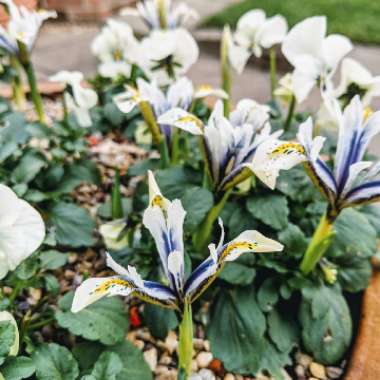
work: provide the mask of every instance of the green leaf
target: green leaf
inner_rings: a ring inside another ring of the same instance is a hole
[[[21,159],[19,163],[13,171],[11,176],[11,180],[15,183],[28,183],[34,179],[44,166],[46,166],[46,161],[44,157],[40,154],[32,153],[26,153]]]
[[[97,342],[84,341],[76,344],[73,348],[72,352],[75,358],[78,362],[80,369],[88,373],[89,371],[94,365],[100,356],[103,351],[105,350],[105,346]]]
[[[348,254],[363,258],[369,258],[377,252],[377,234],[375,230],[364,215],[358,211],[351,208],[343,211],[334,224],[334,228],[336,235],[331,246],[326,254],[331,257],[347,256]]]
[[[227,263],[222,272],[220,273],[219,278],[231,284],[236,285],[245,286],[251,284],[255,278],[256,272],[255,268],[253,266],[255,262],[255,256],[243,255],[235,261]]]
[[[191,187],[187,188],[182,199],[182,203],[184,208],[187,212],[185,220],[185,231],[190,233],[195,231],[195,230],[202,221],[206,215],[209,210],[213,207],[213,196],[211,192],[206,189],[198,187]]]
[[[174,330],[178,325],[178,320],[176,315],[173,310],[163,308],[155,305],[149,304],[145,304],[144,309],[144,320],[148,327],[152,335],[157,339],[164,340],[170,330]]]
[[[67,293],[59,302],[60,309],[56,312],[55,316],[60,326],[69,330],[72,334],[77,335],[89,340],[99,341],[106,345],[113,345],[123,340],[128,330],[129,323],[127,315],[125,311],[123,302],[117,298],[103,298],[80,312],[75,314],[70,311],[73,298],[73,293]]]
[[[140,160],[135,163],[128,168],[128,173],[127,171],[128,176],[132,177],[135,176],[146,175],[147,171],[149,170],[153,170],[153,171],[159,168],[160,166],[160,160],[154,159],[149,159],[151,158],[148,159]]]
[[[281,231],[278,236],[280,242],[284,244],[285,248],[283,255],[288,256],[290,255],[295,257],[299,257],[303,256],[306,250],[308,245],[308,241],[305,235],[300,228],[296,225],[289,223],[285,230]]]
[[[93,237],[93,233],[95,226],[95,221],[90,216],[86,210],[73,204],[61,202],[57,204],[51,209],[50,216],[50,222],[54,225],[55,229],[57,242],[62,245],[71,247],[92,246],[95,242]]]
[[[288,219],[289,211],[288,204],[287,200],[285,196],[271,194],[269,195],[260,195],[250,199],[247,202],[247,208],[248,210],[254,218],[259,220],[276,230],[280,230],[287,227],[288,223]]]
[[[102,204],[98,207],[97,211],[97,215],[105,219],[111,219],[111,200],[112,199],[108,198],[105,203]],[[130,198],[125,198],[125,196],[122,200],[122,204],[123,212],[124,217],[127,217],[132,210],[132,199]]]
[[[352,334],[352,323],[349,309],[347,304],[338,287],[319,286],[311,289],[304,289],[299,313],[299,317],[302,327],[302,337],[305,348],[314,356],[317,361],[326,364],[332,364],[337,362],[343,357],[350,345]]]
[[[299,328],[295,322],[292,313],[286,312],[280,312],[276,309],[273,309],[270,313],[268,317],[268,328],[269,335],[271,339],[276,346],[279,351],[284,352],[290,352],[294,346],[298,343],[298,334]]]
[[[60,291],[60,285],[58,280],[54,275],[50,274],[45,274],[44,277],[45,284],[46,290],[50,293],[54,295],[58,295]]]
[[[18,357],[9,357],[6,361],[1,368],[1,372],[6,380],[19,380],[23,379],[28,378],[33,375],[35,371],[35,367],[31,358],[20,356]]]
[[[41,262],[41,266],[46,269],[50,270],[54,270],[59,268],[65,265],[67,261],[67,254],[64,254],[56,250],[50,250],[42,252],[41,252],[39,256]]]
[[[263,338],[265,330],[265,319],[263,314],[257,304],[255,298],[254,291],[249,288],[237,288],[230,291],[221,291],[212,306],[211,311],[210,324],[208,327],[207,334],[211,344],[211,348],[213,355],[221,360],[228,371],[242,373],[254,373],[258,371],[260,367],[261,357],[261,349],[264,343]]]
[[[78,364],[70,352],[67,348],[54,343],[40,345],[33,354],[32,358],[36,369],[36,375],[38,380],[76,380],[79,374]]]
[[[360,212],[365,215],[367,219],[370,223],[375,229],[377,233],[377,235],[380,239],[380,207],[377,205],[366,205],[360,209]]]
[[[115,353],[106,351],[101,354],[94,367],[90,375],[91,379],[98,380],[116,380],[117,377],[121,372],[123,368],[123,364],[119,356]]]
[[[227,227],[228,227],[230,236],[233,237],[238,236],[242,232],[246,230],[251,230],[257,228],[257,222],[252,216],[248,210],[242,205],[240,205],[235,202],[233,203],[228,203],[223,211],[221,216]]]
[[[346,291],[355,293],[365,289],[368,285],[372,274],[372,267],[371,263],[369,259],[363,259],[351,254],[347,254],[347,255],[340,257],[334,262],[337,266],[338,274],[338,280],[344,290]]]
[[[274,278],[270,277],[265,280],[261,286],[257,294],[257,298],[261,309],[265,312],[271,311],[274,305],[278,302],[279,298],[278,285]]]
[[[8,356],[13,345],[14,345],[16,334],[15,326],[9,321],[0,321],[0,364],[2,364],[7,356]]]
[[[126,341],[110,348],[110,350],[118,355],[122,361],[123,365],[122,371],[117,375],[116,379],[119,380],[133,379],[134,380],[152,380],[153,378],[151,371],[148,365],[144,359],[142,352],[135,347],[132,343]]]
[[[112,126],[117,127],[121,127],[124,120],[125,120],[125,116],[119,109],[116,105],[115,102],[111,101],[106,104],[103,109],[104,115],[106,119]]]

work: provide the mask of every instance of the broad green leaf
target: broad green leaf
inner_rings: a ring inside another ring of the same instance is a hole
[[[379,205],[373,204],[375,205],[367,205],[361,208],[360,212],[365,215],[367,219],[375,229],[379,238],[380,238],[380,209]]]
[[[36,376],[38,380],[76,380],[79,374],[78,364],[70,352],[67,348],[54,343],[45,344],[38,347],[33,354],[32,359],[36,368]]]
[[[111,219],[111,200],[112,199],[108,198],[105,203],[101,204],[98,208],[97,211],[97,215],[105,219]],[[124,198],[126,197],[122,198],[122,204],[124,218],[128,216],[132,210],[132,199],[130,198]]]
[[[257,295],[257,299],[261,309],[265,312],[271,311],[274,305],[278,302],[279,296],[278,285],[273,277],[270,277],[265,280],[259,289]]]
[[[247,200],[247,209],[255,219],[259,220],[276,230],[280,230],[287,227],[289,211],[288,204],[286,197],[279,195],[270,194],[268,195],[262,195],[256,196],[252,198]]]
[[[150,159],[146,159],[139,161],[138,161],[129,167],[128,170],[127,175],[131,177],[136,176],[142,175],[146,175],[147,171],[150,170],[155,170],[159,168],[160,166],[160,160],[154,159],[152,159],[148,158]]]
[[[73,348],[72,352],[79,365],[80,370],[88,373],[92,368],[100,356],[103,351],[108,348],[97,342],[83,341],[85,342],[80,342],[76,344]]]
[[[240,205],[235,202],[228,204],[229,210],[226,209],[226,213],[222,212],[222,219],[226,224],[229,230],[229,236],[233,238],[237,236],[242,232],[246,230],[251,230],[257,228],[257,222],[252,216],[248,210],[243,206],[245,205]]]
[[[60,309],[56,312],[55,316],[60,326],[69,330],[72,334],[77,335],[89,340],[99,341],[106,345],[113,345],[123,340],[128,330],[129,323],[127,314],[124,309],[124,303],[118,298],[105,298],[98,301],[80,312],[75,314],[70,311],[73,297],[73,293],[67,293],[59,302]]]
[[[375,230],[364,215],[358,211],[351,208],[343,211],[334,224],[334,230],[336,231],[336,235],[331,246],[326,254],[331,257],[345,256],[348,254],[363,258],[369,258],[377,252],[377,234]]]
[[[57,242],[65,246],[73,247],[92,246],[95,242],[93,237],[93,233],[95,226],[95,221],[90,216],[86,210],[73,204],[61,202],[57,204],[51,209],[50,216],[50,221],[55,228]]]
[[[26,357],[21,356],[17,357],[11,357],[7,358],[6,362],[1,366],[1,372],[6,380],[19,380],[28,378],[34,374],[35,370],[35,366],[32,359]]]
[[[231,284],[236,285],[245,286],[251,284],[255,278],[256,272],[255,268],[253,266],[255,262],[255,256],[243,255],[235,261],[227,263],[222,272],[220,273],[219,278]]]
[[[352,324],[350,312],[346,301],[340,291],[338,287],[334,287],[320,286],[304,291],[299,313],[299,317],[302,327],[302,337],[305,348],[314,356],[317,361],[326,364],[332,364],[337,362],[343,357],[350,345],[352,334]]]
[[[296,225],[289,223],[285,230],[280,232],[278,236],[279,240],[285,247],[283,255],[288,255],[298,257],[302,257],[306,250],[308,245],[308,241],[306,237],[300,228]]]
[[[149,304],[145,304],[144,309],[144,320],[153,336],[159,339],[164,340],[170,330],[174,330],[178,325],[178,320],[176,315],[173,310],[163,308],[155,305]]]
[[[41,264],[42,267],[49,270],[54,270],[59,268],[66,264],[67,260],[67,254],[62,253],[56,250],[49,250],[47,251],[41,252],[39,256]]]
[[[294,320],[292,313],[286,312],[282,312],[277,309],[273,309],[268,316],[268,328],[269,336],[279,351],[289,353],[292,349],[298,342],[298,338],[299,328]]]
[[[221,291],[212,305],[210,323],[208,327],[207,334],[211,344],[211,349],[214,356],[222,361],[226,369],[231,372],[246,373],[254,373],[259,370],[261,361],[261,352],[264,344],[265,318],[256,301],[253,289],[247,288],[237,288],[230,291]]]
[[[207,213],[213,206],[213,196],[211,192],[206,189],[198,187],[191,187],[187,188],[181,201],[184,208],[187,212],[185,220],[185,231],[189,233],[193,232],[203,220]]]
[[[33,153],[26,153],[21,159],[19,163],[12,173],[11,178],[14,183],[28,183],[33,180],[46,164],[46,160],[41,154]]]
[[[123,369],[123,364],[120,358],[116,353],[112,352],[108,352],[106,351],[101,354],[94,367],[90,375],[92,379],[97,380],[116,380],[118,374],[120,374]]]
[[[121,127],[124,120],[125,120],[125,116],[119,109],[116,105],[115,102],[111,101],[106,104],[103,109],[104,115],[106,119],[112,126],[117,127]]]
[[[11,321],[6,320],[4,321],[0,321],[0,364],[2,364],[7,356],[8,356],[15,342],[16,335],[16,331],[15,327],[12,323]]]

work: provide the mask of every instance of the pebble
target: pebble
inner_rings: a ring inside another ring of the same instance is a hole
[[[212,353],[203,351],[197,355],[196,359],[197,365],[198,363],[199,368],[204,368],[208,367],[211,362],[213,358],[213,357]]]
[[[140,350],[144,350],[142,349],[146,346],[145,345],[144,341],[137,339],[136,340],[132,342],[134,346],[138,348]]]
[[[148,350],[143,353],[145,360],[149,366],[152,371],[155,371],[157,367],[157,362],[158,360],[157,355],[157,351],[154,347]]]
[[[170,356],[166,353],[164,353],[160,358],[159,363],[163,365],[166,365],[167,366],[171,364],[172,360],[171,356]]]
[[[207,340],[205,340],[204,343],[204,349],[207,351],[211,351],[210,344],[211,343]]]
[[[298,352],[296,355],[296,359],[297,363],[301,365],[307,369],[312,361],[312,359],[309,355]]]
[[[327,375],[330,379],[339,379],[341,376],[343,372],[343,370],[341,368],[337,367],[326,367],[326,371]]]
[[[178,341],[176,333],[172,331],[170,331],[167,336],[164,343],[165,345],[165,347],[170,354],[171,354],[177,349],[178,345]]]
[[[317,378],[323,380],[327,379],[326,374],[326,370],[324,366],[318,363],[314,362],[312,362],[309,367],[309,369],[312,375]]]
[[[295,372],[298,377],[304,377],[306,372],[305,368],[302,365],[298,364],[297,364],[295,368]]]
[[[223,380],[235,380],[235,376],[232,374],[228,373],[224,376]]]
[[[204,341],[201,339],[195,338],[193,341],[193,346],[196,351],[200,351],[204,349]]]

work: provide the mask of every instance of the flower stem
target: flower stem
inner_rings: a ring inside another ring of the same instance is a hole
[[[171,161],[173,164],[177,164],[179,162],[180,154],[180,131],[178,128],[174,128],[172,134],[171,153]]]
[[[273,47],[269,50],[270,62],[270,71],[271,91],[271,95],[272,101],[274,98],[274,92],[276,88],[277,84],[277,77],[276,52],[274,47]]]
[[[230,111],[231,85],[231,70],[229,61],[228,56],[228,42],[227,31],[225,30],[222,37],[220,49],[221,69],[222,89],[228,94],[228,98],[223,100],[224,106],[224,115],[228,118]]]
[[[289,129],[290,128],[294,113],[296,104],[296,99],[294,95],[293,94],[290,103],[286,120],[284,126],[284,131],[288,131]]]
[[[113,220],[115,220],[123,218],[123,212],[121,195],[120,188],[120,173],[118,169],[116,169],[115,174],[114,180],[111,197],[111,215]]]
[[[315,267],[331,244],[335,234],[333,227],[334,218],[329,216],[328,212],[323,215],[317,228],[311,240],[303,258],[300,268],[302,273],[306,275],[313,271]]]
[[[210,209],[205,218],[200,225],[193,238],[193,243],[195,248],[197,252],[202,253],[205,251],[211,239],[211,235],[213,226],[223,209],[232,191],[232,188],[224,193],[222,198]]]
[[[193,352],[193,330],[192,311],[191,304],[185,303],[183,315],[181,323],[179,327],[179,358],[178,379],[187,380],[191,373],[191,368]]]
[[[30,59],[30,55],[26,46],[22,41],[18,41],[19,53],[20,61],[26,73],[30,87],[30,91],[32,99],[38,118],[41,123],[45,123],[46,118],[44,113],[42,99],[40,94],[38,90],[38,86],[33,65]]]
[[[21,76],[21,69],[20,64],[16,56],[12,55],[10,57],[10,66],[11,64],[13,71],[14,69],[14,74],[12,80],[12,82],[13,100],[19,110],[23,109],[25,105],[25,95],[22,81]]]

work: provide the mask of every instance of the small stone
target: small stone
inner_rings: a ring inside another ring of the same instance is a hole
[[[204,368],[208,367],[211,362],[213,358],[213,357],[212,353],[203,351],[197,355],[196,359],[197,365],[198,363],[199,368]]]
[[[204,349],[204,341],[201,339],[195,338],[193,341],[193,346],[196,351],[200,351]]]
[[[145,342],[139,339],[137,339],[133,342],[132,342],[134,346],[140,350],[143,350],[145,346]]]
[[[219,359],[214,358],[210,363],[208,367],[210,369],[218,376],[221,377],[224,375],[225,371],[225,370],[222,363]]]
[[[311,362],[312,362],[312,358],[308,355],[298,352],[296,355],[296,359],[297,363],[301,365],[306,368],[308,368]]]
[[[267,376],[265,375],[260,372],[260,374],[259,372],[256,376],[256,380],[272,380]]]
[[[36,301],[38,301],[40,300],[42,296],[42,292],[41,289],[34,288],[30,288],[29,291],[30,296]]]
[[[143,353],[145,360],[149,366],[152,371],[155,371],[157,367],[157,359],[158,361],[157,355],[157,351],[154,347],[148,350]]]
[[[8,295],[12,294],[13,289],[12,288],[8,286],[5,286],[2,288],[4,295]]]
[[[159,363],[163,365],[166,365],[167,366],[171,364],[172,360],[170,356],[166,353],[164,353],[160,358]]]
[[[235,376],[232,374],[228,373],[224,376],[223,380],[235,380]]]
[[[193,374],[194,373],[197,372],[199,368],[198,364],[196,360],[192,360],[191,370]]]
[[[210,350],[210,342],[207,340],[205,340],[204,343],[204,349],[209,352]]]
[[[177,374],[175,369],[168,369],[167,367],[163,366],[158,366],[155,373],[156,374],[155,379],[158,380],[176,380],[177,378]]]
[[[216,378],[214,374],[211,370],[207,369],[201,369],[198,373],[198,374],[202,380],[216,380]]]
[[[68,269],[64,271],[64,276],[67,280],[71,280],[75,277],[76,273],[73,271]]]
[[[178,341],[176,333],[172,331],[170,331],[167,336],[164,343],[165,345],[165,347],[170,354],[171,354],[177,349],[178,345]]]
[[[298,364],[297,364],[295,368],[295,372],[298,377],[304,377],[306,372],[305,368],[302,365]]]
[[[327,379],[326,374],[326,370],[324,366],[318,363],[314,362],[312,362],[309,367],[309,369],[312,375],[317,378],[323,380]]]
[[[288,372],[283,369],[282,368],[281,372],[283,376],[283,380],[292,380],[292,379],[288,373]]]
[[[309,377],[308,380],[320,380],[314,377]]]
[[[337,367],[333,367],[329,366],[331,367],[326,367],[326,371],[327,375],[330,379],[336,379],[340,378],[343,372],[343,371],[341,368]]]
[[[240,375],[236,375],[236,380],[244,380],[244,377]]]
[[[77,262],[78,258],[78,254],[76,253],[70,253],[68,256],[68,262],[69,264],[73,264]]]

